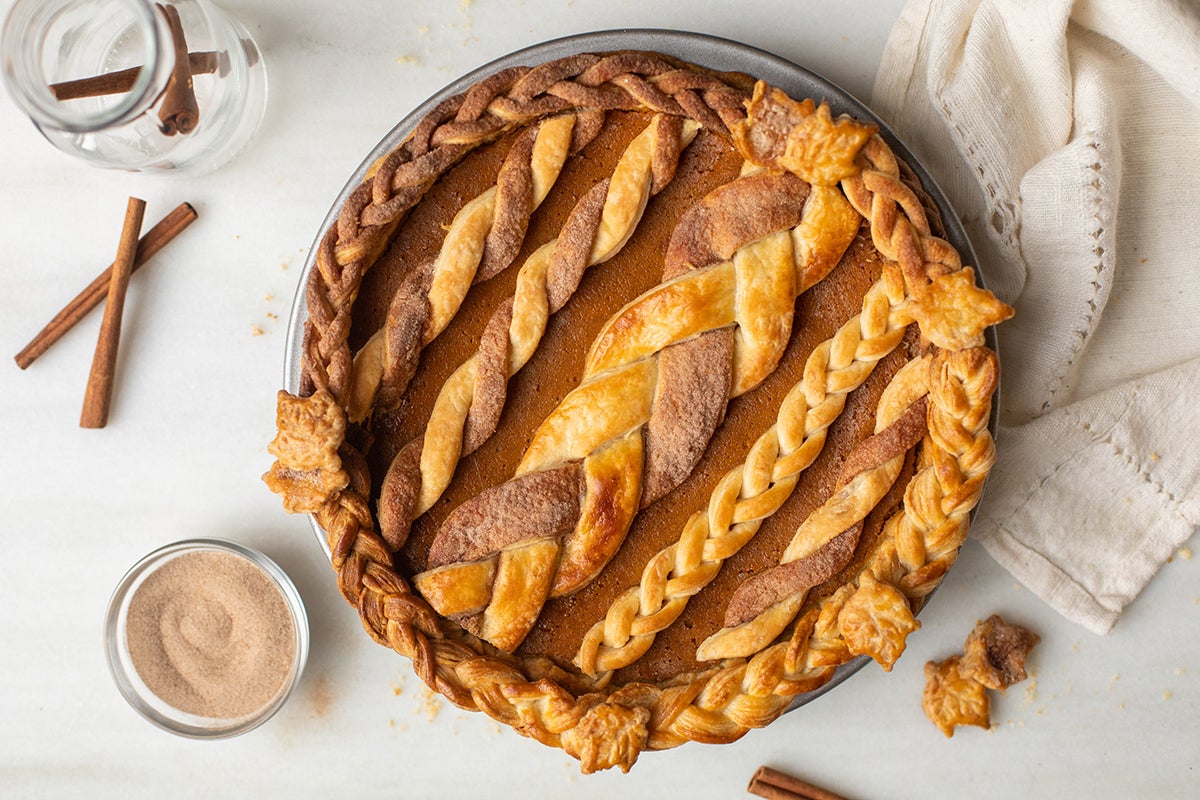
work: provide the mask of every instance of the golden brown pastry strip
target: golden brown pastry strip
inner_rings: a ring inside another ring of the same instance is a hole
[[[750,578],[733,593],[727,606],[723,627],[732,628],[748,623],[771,606],[794,594],[803,592],[831,578],[850,562],[862,530],[863,522],[860,518],[817,549],[790,561],[785,561]],[[923,397],[911,404],[904,414],[883,430],[864,441],[850,453],[843,465],[837,489],[842,490],[856,478],[881,467],[916,446],[924,436],[926,428],[926,403]],[[880,489],[890,488],[891,482],[881,481]],[[841,502],[836,492],[830,503]],[[873,491],[867,498],[875,498],[877,493]]]

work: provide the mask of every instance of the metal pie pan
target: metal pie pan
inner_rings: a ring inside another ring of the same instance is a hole
[[[307,315],[304,295],[310,273],[314,268],[321,236],[335,223],[341,208],[353,190],[362,183],[371,165],[401,144],[422,118],[443,100],[463,92],[482,79],[512,66],[531,66],[575,54],[627,50],[654,51],[718,71],[739,72],[761,79],[794,97],[828,101],[834,114],[846,113],[855,118],[873,122],[894,153],[911,167],[940,211],[947,240],[958,250],[964,264],[978,265],[978,259],[956,213],[930,174],[885,122],[859,100],[817,74],[776,55],[742,43],[698,33],[656,29],[621,29],[575,35],[540,43],[497,59],[451,82],[411,111],[368,153],[333,202],[309,250],[292,306],[286,345],[284,385],[289,392],[298,393],[301,381],[304,327]],[[798,695],[788,710],[793,710],[830,691],[866,665],[870,659],[860,655],[837,668],[832,679],[814,691]],[[320,547],[329,555],[324,532],[310,514],[310,520]],[[993,329],[986,332],[988,347],[997,350]],[[989,426],[994,437],[996,432],[996,415],[994,407]],[[976,280],[983,286],[983,277],[976,267]]]

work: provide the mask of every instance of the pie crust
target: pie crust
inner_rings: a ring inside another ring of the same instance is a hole
[[[340,589],[375,640],[410,658],[418,675],[436,692],[578,758],[584,771],[631,766],[641,752],[697,741],[728,742],[779,717],[797,696],[828,683],[838,665],[865,654],[889,671],[918,624],[914,614],[955,560],[995,454],[988,424],[998,368],[983,332],[1013,312],[983,288],[940,233],[940,220],[914,175],[871,126],[739,75],[717,73],[650,52],[575,55],[532,67],[505,68],[434,108],[402,144],[375,164],[322,238],[306,291],[302,387],[298,395],[280,392],[273,466],[264,478],[290,511],[312,514],[326,535]],[[535,357],[557,314],[572,303],[588,272],[635,246],[656,197],[668,198],[692,142],[741,158],[740,172],[677,207],[655,284],[615,310],[580,355],[581,375],[535,424],[509,473],[460,499],[455,488],[460,465],[508,424],[512,379]],[[489,306],[463,360],[446,368],[416,436],[397,441],[384,474],[371,464],[373,439],[387,417],[417,417],[406,399],[427,368],[421,355],[500,274],[514,275],[512,294]],[[482,189],[444,213],[437,251],[405,271],[388,291],[364,290],[367,274],[419,215],[443,213],[433,195],[456,175],[487,149],[504,148]],[[797,358],[796,342],[818,326],[800,312],[825,278],[854,257],[872,266],[859,304]],[[753,401],[785,366],[797,376],[731,462],[712,474],[707,454],[743,398]],[[768,560],[745,576],[722,571],[809,479],[828,483]],[[594,182],[569,203],[554,200],[556,181],[579,159],[589,159],[614,124],[634,130]],[[588,592],[605,600],[575,639],[544,621]],[[666,507],[686,522],[652,548],[639,538],[641,520]],[[876,401],[861,435],[839,434],[839,419],[869,385]],[[694,645],[678,631],[698,618],[692,600],[724,608]],[[535,243],[535,221],[557,213],[556,235]],[[809,470],[836,441],[838,465]],[[376,293],[377,330],[359,330]],[[690,652],[647,665],[647,654],[680,649]]]

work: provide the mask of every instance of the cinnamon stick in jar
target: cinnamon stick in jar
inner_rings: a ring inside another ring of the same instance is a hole
[[[107,292],[105,311],[86,390],[79,425],[84,428],[102,428],[106,426],[110,412],[116,361],[125,296],[132,270],[146,205],[140,198],[130,197],[128,203],[118,250]]]
[[[131,91],[143,67],[138,66],[99,75],[51,84],[49,88],[55,99],[61,102],[78,99],[124,93]],[[229,67],[227,54],[214,51],[204,51],[188,53],[189,72],[193,76],[227,71]]]
[[[188,134],[194,131],[199,121],[200,111],[194,88],[189,62],[189,53],[185,33],[178,10],[174,5],[157,4],[158,9],[165,17],[171,33],[174,52],[174,66],[164,92],[162,102],[158,112],[160,123],[159,129],[165,135]]]

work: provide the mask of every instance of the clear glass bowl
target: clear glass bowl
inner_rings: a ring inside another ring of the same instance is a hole
[[[170,732],[192,738],[225,738],[245,733],[260,725],[276,713],[288,699],[302,674],[309,648],[308,618],[301,598],[294,584],[282,569],[260,552],[231,541],[219,539],[191,539],[177,542],[153,551],[134,565],[120,581],[110,600],[105,623],[105,646],[108,665],[117,687],[130,705],[149,721]],[[179,710],[159,698],[142,680],[133,664],[127,641],[126,618],[132,597],[148,577],[171,560],[183,555],[205,551],[217,551],[241,557],[260,569],[282,595],[294,627],[295,650],[290,670],[280,691],[266,706],[240,717],[218,718],[201,716]]]

